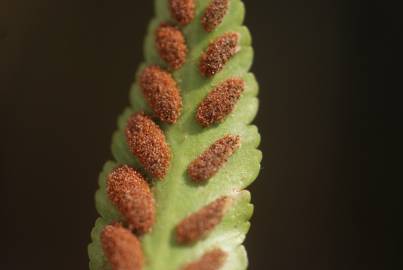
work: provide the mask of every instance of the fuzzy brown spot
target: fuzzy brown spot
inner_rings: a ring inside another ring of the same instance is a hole
[[[182,101],[177,84],[169,73],[156,66],[149,66],[143,70],[140,76],[140,86],[143,92],[145,98],[154,112],[160,120],[171,124],[176,122],[180,115],[182,107]]]
[[[107,193],[109,198],[127,220],[130,229],[135,231],[141,235],[150,231],[155,220],[155,209],[153,196],[147,183],[140,173],[139,173],[132,168],[126,165],[114,169],[108,176],[107,187]]]
[[[186,60],[187,50],[186,42],[184,37],[181,31],[175,27],[167,24],[162,24],[156,29],[155,35],[156,47],[158,51],[160,56],[172,69],[176,70],[182,67]]]
[[[229,5],[229,1],[227,0],[212,0],[211,2],[205,11],[202,17],[201,21],[204,28],[207,32],[210,32],[214,30],[222,21],[226,14],[228,10]]]
[[[171,0],[169,1],[172,17],[182,25],[186,25],[188,24],[194,19],[195,15],[195,8],[196,10],[195,0]]]
[[[181,269],[183,270],[219,270],[224,264],[228,256],[228,254],[222,250],[218,248],[212,250],[207,252],[198,260],[194,262],[188,264]]]
[[[128,230],[122,227],[121,225],[116,224],[114,225],[109,225],[104,228],[101,234],[101,242],[103,250],[113,270],[139,270],[143,269],[144,262],[144,258],[140,243],[138,239]]]
[[[199,106],[196,115],[197,120],[202,126],[206,127],[221,121],[230,114],[233,110],[241,95],[244,90],[244,84],[243,80],[235,78],[227,80],[219,85],[211,92],[208,95],[202,102]]]
[[[185,244],[189,244],[199,240],[213,230],[216,225],[220,223],[231,200],[225,196],[218,199],[204,207],[198,211],[192,214],[183,220],[176,228],[176,238],[178,243]]]
[[[226,63],[237,53],[238,49],[238,42],[239,38],[238,34],[234,33],[227,33],[217,39],[210,44],[205,52],[202,54],[199,67],[201,74],[207,77],[211,77],[223,69]]]
[[[125,132],[126,137],[129,148],[134,155],[137,156],[140,162],[149,174],[158,179],[162,179],[166,174],[170,164],[171,156],[170,149],[166,142],[165,137],[161,129],[146,115],[142,113],[135,113],[129,118]]]
[[[199,182],[203,182],[209,179],[216,174],[221,167],[226,163],[228,159],[240,146],[240,137],[232,135],[227,135],[213,144],[204,152],[188,166],[188,174],[194,181]]]

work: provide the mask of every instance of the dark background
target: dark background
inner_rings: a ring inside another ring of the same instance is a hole
[[[250,269],[296,270],[355,269],[384,268],[383,237],[377,233],[383,229],[382,215],[374,203],[369,172],[368,127],[368,15],[366,6],[359,1],[337,0],[256,0],[247,2],[247,23],[254,37],[256,57],[253,69],[260,82],[261,109],[256,122],[263,136],[261,147],[264,157],[261,175],[251,188],[256,209],[246,243],[250,259]],[[87,269],[87,246],[91,228],[96,217],[93,195],[97,187],[97,176],[103,164],[110,156],[109,146],[112,133],[116,126],[116,118],[128,102],[127,95],[137,67],[142,60],[143,39],[147,25],[153,14],[152,1],[127,0],[123,1],[81,0],[58,1],[48,0],[0,0],[0,150],[1,269]]]

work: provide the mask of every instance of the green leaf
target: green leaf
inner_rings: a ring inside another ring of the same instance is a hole
[[[186,64],[173,74],[180,87],[183,100],[183,112],[177,123],[173,125],[161,124],[173,156],[168,174],[163,181],[152,181],[153,190],[157,211],[156,222],[151,232],[142,237],[141,240],[146,262],[145,270],[175,270],[187,263],[198,258],[211,248],[220,247],[229,254],[223,270],[242,270],[247,268],[247,255],[242,243],[249,228],[249,220],[254,209],[250,202],[250,193],[244,189],[253,182],[259,173],[262,154],[257,148],[260,142],[260,136],[256,127],[251,124],[256,115],[258,107],[258,87],[254,75],[249,72],[253,58],[253,50],[251,46],[251,37],[247,28],[242,25],[244,17],[244,4],[239,0],[231,0],[229,10],[223,21],[217,29],[211,33],[206,33],[200,24],[200,18],[210,0],[199,0],[197,6],[197,16],[191,24],[183,28],[189,51]],[[89,246],[90,270],[108,270],[109,266],[103,254],[99,239],[99,235],[103,227],[112,222],[121,220],[121,216],[108,199],[106,193],[106,178],[109,172],[119,164],[128,164],[143,172],[138,162],[128,149],[124,134],[124,130],[128,117],[134,112],[141,111],[152,112],[144,99],[137,83],[135,83],[130,92],[130,105],[118,119],[118,130],[113,134],[112,151],[115,161],[106,163],[99,179],[99,189],[96,193],[96,208],[101,217],[97,221],[92,232],[92,242]],[[233,196],[235,201],[221,223],[204,239],[191,246],[181,246],[175,242],[173,233],[176,226],[182,219],[223,195]],[[196,108],[212,88],[224,80],[235,76],[243,78],[245,82],[245,90],[235,109],[221,124],[203,129],[195,120]],[[205,185],[194,185],[187,176],[187,165],[213,143],[227,134],[240,135],[242,145],[212,179]],[[199,58],[211,41],[227,32],[236,32],[240,34],[240,51],[228,62],[223,70],[209,80],[201,76],[198,69]],[[145,43],[145,62],[139,67],[139,73],[146,65],[155,64],[166,67],[156,51],[154,44],[154,33],[156,28],[162,22],[172,21],[168,6],[168,0],[155,0],[156,16],[150,24]]]

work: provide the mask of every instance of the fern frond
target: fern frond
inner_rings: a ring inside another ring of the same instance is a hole
[[[258,110],[258,87],[254,75],[249,72],[253,59],[250,33],[243,23],[245,10],[243,3],[239,0],[155,0],[156,15],[150,24],[145,42],[145,60],[138,70],[135,83],[130,91],[130,105],[118,119],[118,129],[113,136],[111,149],[115,160],[106,163],[99,178],[99,189],[96,193],[96,207],[100,216],[92,232],[92,242],[89,246],[90,270],[118,270],[105,253],[102,238],[106,226],[117,222],[134,231],[132,236],[140,240],[144,265],[134,267],[149,270],[205,269],[203,265],[209,264],[216,268],[207,269],[242,270],[247,268],[247,254],[242,244],[250,225],[249,220],[253,211],[249,192],[244,189],[253,182],[259,173],[262,154],[258,149],[260,138],[257,128],[251,124]],[[147,233],[140,234],[128,224],[128,211],[122,211],[118,200],[113,203],[108,195],[108,179],[113,171],[122,166],[130,166],[148,179],[155,204],[155,222]],[[163,133],[156,144],[153,136],[139,135],[141,131],[128,132],[128,123],[139,113],[150,118]],[[161,83],[143,85],[140,80],[149,67],[157,67],[171,75],[174,83],[164,74]],[[181,39],[176,32],[170,36],[171,31],[180,31],[186,43],[186,60],[175,61],[175,55],[183,55],[184,49],[180,49]],[[169,155],[165,154],[163,162],[168,161],[166,168],[162,168],[157,159],[165,142],[169,149]],[[161,34],[161,27],[167,25],[177,30],[170,29]],[[156,35],[161,35],[161,40],[156,45]],[[148,145],[145,149],[141,140],[146,140]],[[176,96],[176,88],[181,96]]]

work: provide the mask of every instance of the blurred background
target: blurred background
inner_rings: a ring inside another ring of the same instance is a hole
[[[259,178],[251,187],[255,212],[246,244],[250,260],[250,269],[296,270],[355,269],[384,268],[383,239],[378,233],[383,229],[383,221],[372,194],[374,188],[368,180],[369,159],[368,144],[369,123],[367,86],[368,82],[368,15],[364,1],[334,0],[246,0],[247,23],[253,35],[256,57],[253,69],[260,83],[261,108],[256,120],[263,137],[261,148],[264,153],[263,168]],[[93,0],[0,0],[0,187],[1,249],[0,269],[88,269],[87,248],[90,231],[96,218],[93,196],[97,186],[97,177],[104,162],[111,157],[109,147],[112,133],[116,127],[116,118],[128,102],[128,91],[138,65],[142,60],[142,47],[147,25],[153,14],[152,1],[123,0],[119,1]]]

